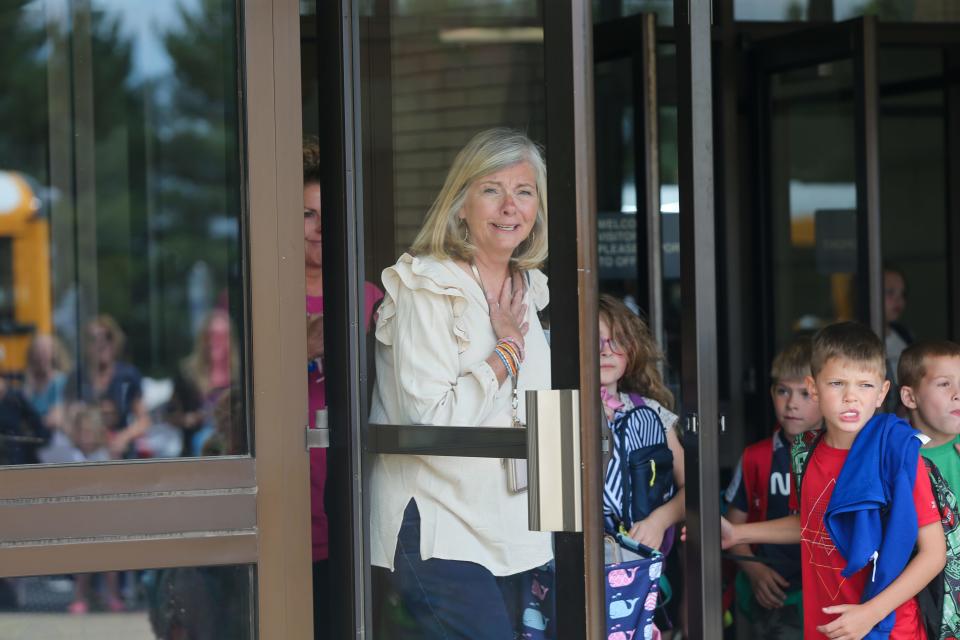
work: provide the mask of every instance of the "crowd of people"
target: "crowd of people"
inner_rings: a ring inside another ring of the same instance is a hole
[[[725,604],[734,619],[760,638],[952,638],[960,634],[960,533],[954,489],[960,489],[960,346],[947,341],[915,341],[898,322],[903,311],[905,283],[901,273],[889,268],[885,275],[886,334],[881,337],[855,322],[833,323],[790,341],[773,360],[770,373],[775,423],[768,437],[747,447],[724,494],[723,544],[731,560]],[[550,389],[550,345],[539,315],[550,301],[546,277],[539,269],[547,258],[546,170],[541,149],[521,132],[496,128],[478,133],[459,151],[411,249],[365,288],[364,323],[376,341],[371,423],[506,427],[524,423],[526,390]],[[527,497],[505,460],[381,454],[374,458],[370,482],[370,558],[406,619],[396,637],[554,638],[553,538],[527,528]],[[0,464],[99,462],[155,455],[149,435],[159,423],[179,434],[175,454],[188,456],[244,453],[248,447],[240,410],[238,345],[228,311],[214,307],[201,325],[193,350],[172,373],[172,392],[158,407],[147,401],[141,371],[124,359],[125,333],[112,317],[100,314],[85,324],[76,363],[55,335],[34,335],[22,385],[0,378]],[[662,379],[663,353],[642,319],[618,298],[601,294],[598,321],[603,465],[603,523],[606,545],[620,546],[608,566],[671,555],[684,519],[684,460],[673,396]],[[315,142],[304,145],[304,222],[307,401],[311,427],[327,403],[324,366],[321,153]],[[327,449],[310,451],[315,638],[330,637],[329,515],[326,508]],[[95,599],[106,610],[124,610],[118,575],[101,573],[99,598],[89,576],[77,578],[70,612],[85,613]],[[664,637],[672,625],[665,615],[650,616],[632,630],[623,626],[621,601],[610,606],[609,637]],[[186,577],[162,574],[163,590]],[[645,606],[658,610],[656,589]]]
[[[734,549],[744,578],[737,588],[738,609],[756,634],[780,638],[954,638],[960,631],[957,597],[960,574],[957,504],[953,491],[960,488],[960,345],[946,341],[919,341],[902,350],[896,363],[900,399],[908,420],[880,411],[891,386],[886,345],[871,329],[852,321],[827,326],[812,337],[788,346],[775,361],[773,371],[777,424],[774,435],[746,450],[727,495],[732,506],[721,526],[724,547]]]
[[[246,433],[241,423],[240,394],[230,392],[238,380],[238,349],[228,312],[216,307],[209,312],[196,335],[194,350],[179,362],[167,387],[173,391],[147,398],[148,384],[137,367],[125,359],[125,333],[113,317],[101,313],[85,323],[75,359],[56,335],[34,334],[27,350],[26,366],[19,384],[0,376],[0,465],[46,463],[95,463],[136,458],[237,454],[246,452]],[[80,615],[94,608],[115,612],[127,610],[127,601],[122,590],[122,577],[115,572],[75,576],[73,598],[66,609]]]
[[[91,462],[152,457],[198,456],[211,453],[225,439],[236,440],[237,423],[228,414],[218,423],[218,403],[229,408],[229,391],[237,380],[238,352],[228,312],[214,307],[203,322],[193,351],[180,362],[170,377],[172,391],[151,399],[144,396],[148,385],[138,367],[124,359],[126,335],[114,318],[102,313],[85,324],[76,365],[60,340],[52,334],[35,334],[29,345],[22,385],[0,379],[0,464]],[[174,445],[156,446],[155,430],[173,438]],[[241,453],[237,450],[219,453]]]
[[[728,616],[761,638],[955,638],[960,630],[960,549],[954,488],[960,488],[960,346],[949,342],[914,342],[898,322],[905,301],[903,274],[889,268],[885,276],[886,333],[882,337],[856,322],[836,322],[792,341],[773,361],[771,393],[776,419],[771,436],[747,448],[725,493],[726,516],[721,524],[724,547],[739,570],[728,575]],[[538,268],[546,258],[545,170],[539,149],[521,133],[498,129],[479,133],[459,152],[411,250],[382,273],[385,296],[376,321],[376,382],[370,421],[391,424],[507,426],[524,420],[523,389],[549,389],[549,346],[537,314],[548,302],[545,278]],[[371,552],[373,564],[386,570],[391,590],[407,612],[411,638],[550,638],[555,634],[550,584],[553,549],[549,535],[526,529],[526,501],[497,459],[379,455],[371,477]],[[601,401],[605,414],[601,432],[604,472],[603,530],[621,546],[608,568],[668,555],[684,515],[684,460],[670,394],[660,375],[661,352],[643,321],[620,300],[601,295],[599,316]],[[671,626],[684,627],[650,614],[628,628],[623,622],[638,604],[608,590],[608,637],[664,637]],[[623,590],[635,574],[613,569],[609,584]],[[644,608],[659,609],[655,587],[643,603]],[[881,412],[894,381],[896,398]]]

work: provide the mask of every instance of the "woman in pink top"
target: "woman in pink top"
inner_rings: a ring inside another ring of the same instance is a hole
[[[322,254],[321,193],[320,181],[322,161],[319,146],[315,140],[305,144],[303,150],[304,184],[304,236],[306,291],[307,337],[308,413],[311,428],[315,428],[316,412],[326,407],[323,330],[323,277]],[[310,449],[311,478],[312,554],[313,566],[314,614],[315,640],[329,636],[329,594],[331,586],[329,572],[329,524],[324,503],[325,488],[327,472],[326,449]],[[383,292],[368,281],[365,285],[365,318],[368,331],[375,306],[383,297]]]

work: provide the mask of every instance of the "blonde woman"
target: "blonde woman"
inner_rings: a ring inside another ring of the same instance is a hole
[[[134,443],[136,439],[145,434],[151,424],[150,417],[143,401],[141,387],[142,376],[136,367],[122,360],[126,337],[118,323],[110,315],[100,314],[87,322],[84,333],[84,358],[71,375],[66,386],[65,399],[69,402],[78,401],[99,407],[106,425],[111,434],[109,446],[114,458],[135,457]]]
[[[68,372],[71,367],[70,358],[62,344],[55,336],[48,334],[36,334],[32,339],[27,350],[25,376],[23,390],[24,394],[41,417],[48,428],[59,429],[63,423],[63,401]]]
[[[373,423],[508,427],[511,423],[512,386],[523,389],[550,389],[550,352],[536,312],[548,304],[546,277],[537,269],[547,257],[546,169],[540,150],[527,136],[504,128],[479,132],[458,154],[411,250],[382,273],[386,293],[376,327],[376,385],[370,419]],[[535,569],[552,559],[551,535],[527,529],[527,495],[510,492],[504,467],[499,459],[380,455],[372,473],[372,563],[390,570],[391,582],[417,624],[416,638],[512,638],[520,627],[520,608],[510,592]]]
[[[184,440],[182,456],[201,456],[205,440],[214,433],[213,410],[220,397],[238,380],[239,362],[239,350],[229,314],[225,309],[215,308],[205,317],[195,338],[195,345],[191,354],[182,361],[178,372],[174,379],[174,392],[169,405],[167,417],[170,423],[182,429]]]

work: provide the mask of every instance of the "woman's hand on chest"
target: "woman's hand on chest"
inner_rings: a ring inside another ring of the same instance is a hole
[[[524,337],[529,329],[529,323],[527,317],[528,306],[524,301],[525,288],[522,276],[516,272],[512,277],[505,280],[497,294],[487,292],[487,300],[491,325],[497,339],[511,338],[517,341],[522,349],[524,342]]]

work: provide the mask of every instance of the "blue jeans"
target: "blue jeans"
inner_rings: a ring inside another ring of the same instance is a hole
[[[423,561],[420,556],[420,517],[415,501],[411,500],[405,511],[395,554],[395,571],[390,575],[394,587],[417,628],[411,637],[426,640],[464,639],[469,640],[512,640],[527,630],[522,621],[537,623],[540,612],[529,609],[535,570],[499,578],[477,563],[434,558]],[[552,580],[547,593],[552,596]],[[544,615],[552,616],[544,606]],[[547,580],[538,575],[543,583]]]

